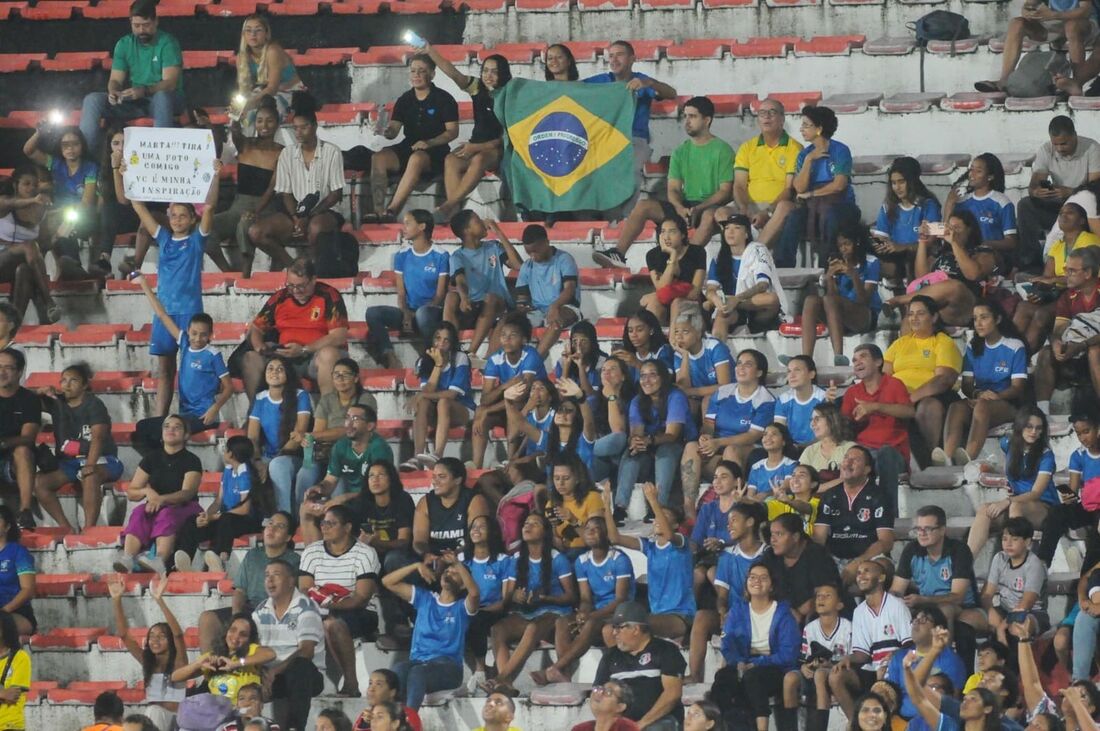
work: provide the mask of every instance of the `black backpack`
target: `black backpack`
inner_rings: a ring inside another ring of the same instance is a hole
[[[338,278],[355,277],[358,271],[359,243],[355,236],[349,233],[341,231],[335,231],[319,240],[314,256],[318,278]]]
[[[951,55],[955,56],[955,41],[971,38],[971,34],[968,20],[964,16],[950,11],[938,10],[926,14],[914,23],[908,23],[907,27],[915,34],[920,56],[920,92],[925,92],[924,61],[926,48],[929,41],[948,41],[952,42]]]

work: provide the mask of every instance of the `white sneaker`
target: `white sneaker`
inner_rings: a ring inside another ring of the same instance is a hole
[[[951,465],[951,461],[945,451],[941,447],[937,447],[932,450],[930,458],[932,466],[939,467],[947,466]]]
[[[156,556],[148,554],[143,554],[136,559],[139,566],[147,570],[155,573],[162,577],[166,575],[167,570],[163,560]]]
[[[400,472],[414,472],[422,470],[417,456],[410,459],[400,464],[398,468]]]
[[[428,451],[426,451],[416,456],[415,459],[419,464],[421,469],[426,470],[431,470],[439,460],[435,455]]]
[[[133,571],[134,567],[134,558],[120,549],[116,553],[112,564],[115,571],[119,573],[129,573]]]
[[[185,572],[189,572],[193,571],[191,556],[184,551],[178,549],[174,554],[174,563],[176,571]]]
[[[475,671],[467,682],[466,689],[467,695],[471,697],[477,695],[480,690],[480,685],[486,683],[486,674],[482,671]]]
[[[225,568],[224,563],[220,556],[215,551],[209,550],[205,552],[204,560],[207,570],[212,573],[225,573]]]

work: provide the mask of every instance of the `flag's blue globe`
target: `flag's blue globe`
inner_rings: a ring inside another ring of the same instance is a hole
[[[549,114],[534,127],[530,136],[528,146],[530,157],[535,166],[545,174],[554,177],[569,175],[580,165],[588,151],[589,143],[587,133],[582,122],[575,115],[560,111]]]

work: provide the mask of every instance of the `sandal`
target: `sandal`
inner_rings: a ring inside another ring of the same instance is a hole
[[[365,214],[362,218],[362,224],[378,224],[380,221],[380,214],[372,212]]]
[[[379,219],[379,223],[384,224],[392,224],[397,223],[397,214],[392,211],[387,209],[383,215]]]
[[[994,93],[1003,91],[999,82],[990,80],[988,81],[980,81],[975,83],[974,87],[978,92],[987,93]]]

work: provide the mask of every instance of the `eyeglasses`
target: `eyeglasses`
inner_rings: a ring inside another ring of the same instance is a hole
[[[611,689],[610,689],[605,686],[594,686],[591,691],[593,695],[604,695],[612,697],[618,700],[619,696]]]
[[[68,141],[63,141],[59,144],[61,148],[69,148],[80,147],[81,143],[77,140],[72,140]]]
[[[302,283],[298,284],[294,284],[288,281],[285,286],[287,290],[298,292],[305,291],[310,285],[309,281]]]
[[[940,526],[917,526],[913,528],[913,532],[919,535],[926,535],[936,532],[944,526]]]
[[[342,380],[353,379],[355,378],[355,374],[349,371],[335,371],[332,378]]]
[[[772,109],[760,109],[757,113],[757,117],[766,117],[764,118],[781,116],[784,114],[781,111]]]
[[[343,524],[336,520],[325,519],[320,521],[320,527],[337,527]]]
[[[365,417],[358,415],[345,415],[345,422],[348,423],[348,422],[353,423],[357,421],[361,421],[365,422],[367,421]]]

